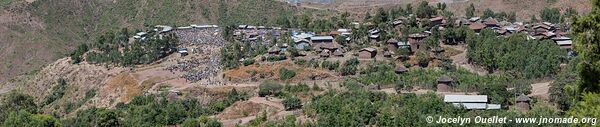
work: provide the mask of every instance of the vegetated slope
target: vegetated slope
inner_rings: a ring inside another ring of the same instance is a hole
[[[275,2],[271,0],[196,0],[181,1],[159,0],[139,0],[135,1],[127,0],[38,0],[32,3],[14,0],[1,0],[0,6],[0,51],[0,83],[13,76],[34,70],[66,55],[79,44],[94,41],[98,34],[115,30],[125,27],[137,29],[142,29],[159,24],[179,26],[194,24],[217,24],[218,20],[226,20],[230,22],[265,25],[272,24],[264,21],[272,21],[278,13],[293,13],[293,8],[282,2]]]
[[[89,105],[107,105],[100,103],[104,100],[108,100],[110,97],[104,95],[106,94],[126,94],[127,91],[122,91],[106,88],[105,81],[112,76],[118,74],[126,69],[123,68],[109,68],[102,66],[92,65],[85,63],[75,65],[71,64],[69,58],[64,58],[56,61],[56,62],[49,64],[39,71],[29,75],[20,76],[14,79],[16,80],[4,85],[13,87],[16,90],[32,96],[39,102],[40,107],[43,112],[50,112],[59,113],[56,115],[62,115],[77,110],[79,107]],[[119,87],[137,86],[137,85],[130,83],[121,83]]]
[[[448,6],[448,10],[454,13],[454,16],[464,16],[465,10],[472,2],[476,9],[476,14],[482,14],[484,10],[488,8],[494,11],[498,12],[502,11],[507,12],[516,12],[519,19],[529,19],[530,15],[538,15],[540,10],[541,10],[545,7],[553,7],[565,10],[570,7],[575,8],[580,13],[590,12],[591,6],[588,0],[424,0],[433,3],[446,3]],[[327,4],[330,6],[323,6],[307,3],[303,3],[303,6],[332,9],[344,12],[358,13],[361,17],[366,11],[373,11],[380,7],[387,8],[397,6],[401,6],[405,7],[405,5],[411,3],[414,10],[420,0],[336,0],[331,4]]]
[[[589,3],[589,0],[467,0],[450,0],[453,1],[466,1],[464,2],[455,2],[448,5],[448,9],[458,16],[463,16],[465,12],[465,8],[467,8],[472,2],[476,9],[476,14],[481,15],[485,9],[490,9],[496,12],[502,12],[500,11],[509,12],[516,12],[518,18],[522,20],[529,20],[532,15],[539,15],[539,12],[546,7],[555,8],[559,8],[562,12],[569,8],[574,8],[580,13],[586,13],[591,11],[591,3]],[[447,0],[438,0],[441,1],[449,1]]]

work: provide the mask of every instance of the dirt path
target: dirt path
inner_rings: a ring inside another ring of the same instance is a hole
[[[6,93],[10,91],[14,88],[14,84],[7,84],[7,85],[2,87],[0,90],[0,95]]]
[[[549,90],[550,84],[554,81],[547,81],[549,82],[544,82],[531,84],[532,87],[530,96],[534,97],[538,97],[547,100],[549,97]]]
[[[285,111],[283,104],[281,103],[281,99],[280,99],[269,97],[268,101],[267,98],[263,97],[252,97],[247,100],[248,101],[255,103],[264,104],[277,109],[278,110],[274,113],[270,113],[272,114],[267,117],[270,120],[275,119],[279,119],[289,115],[293,115],[293,111]],[[224,127],[232,127],[238,124],[242,125],[247,123],[257,118],[255,117],[257,116],[249,116],[245,117],[232,119],[223,120],[219,121],[222,122]]]
[[[266,97],[252,97],[248,99],[250,101],[255,103],[264,104],[274,107],[278,108],[279,110],[283,110],[284,108],[282,103],[280,103],[281,99],[280,99],[275,98],[271,97],[270,96],[268,101]]]
[[[440,45],[443,47],[454,48],[454,49],[462,51],[463,52],[454,56],[450,56],[450,57],[453,61],[453,64],[456,66],[464,68],[469,71],[473,73],[475,73],[479,75],[487,75],[488,73],[486,70],[482,68],[468,63],[468,60],[466,56],[467,52],[467,49],[462,45],[455,46],[445,45]]]

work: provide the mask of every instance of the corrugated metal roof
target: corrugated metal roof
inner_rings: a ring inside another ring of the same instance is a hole
[[[501,107],[501,105],[497,104],[478,103],[452,103],[453,105],[457,107],[461,107],[467,109],[489,109],[487,110],[496,109],[500,109]]]
[[[472,102],[476,103],[478,102],[483,103],[487,103],[488,100],[487,95],[445,95],[444,98],[444,102],[458,103],[463,102]]]
[[[455,106],[458,107],[462,107],[466,109],[485,109],[487,108],[487,104],[485,103],[451,103]]]
[[[501,107],[501,105],[499,104],[487,104],[487,109],[500,109]]]
[[[556,41],[556,42],[559,46],[568,45],[572,45],[572,40],[565,40],[563,41]]]
[[[295,35],[295,37],[300,38],[306,39],[307,38],[313,37],[315,35],[304,33],[302,33],[298,35]]]
[[[333,40],[335,39],[331,36],[314,36],[309,38],[312,40]]]

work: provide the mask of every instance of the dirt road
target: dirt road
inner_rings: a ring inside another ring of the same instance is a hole
[[[531,90],[531,94],[529,96],[542,98],[543,99],[548,100],[549,96],[549,90],[550,84],[554,81],[547,81],[549,82],[544,82],[531,84],[532,88]]]
[[[440,45],[443,47],[454,48],[454,49],[462,51],[462,53],[449,57],[454,61],[452,61],[454,65],[460,67],[464,68],[473,73],[475,73],[479,75],[485,75],[489,73],[484,69],[482,68],[468,63],[468,60],[466,56],[467,52],[467,49],[462,45],[456,46],[444,45]]]

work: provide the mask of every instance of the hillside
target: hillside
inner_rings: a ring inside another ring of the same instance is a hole
[[[0,51],[0,83],[11,77],[35,70],[64,56],[69,53],[79,44],[93,42],[97,34],[120,29],[126,27],[132,29],[143,29],[147,26],[153,26],[159,24],[173,25],[206,24],[217,24],[219,19],[220,15],[227,15],[227,20],[233,22],[264,25],[271,24],[262,21],[273,19],[275,14],[284,13],[291,13],[293,8],[283,3],[266,0],[239,1],[207,0],[178,1],[158,0],[142,0],[138,1],[120,0],[109,1],[101,0],[90,1],[86,0],[37,0],[32,3],[16,0],[1,0],[0,6]],[[219,7],[220,3],[230,10],[225,13],[219,13]]]
[[[566,117],[586,119],[590,116],[599,118],[600,101],[588,102],[599,97],[598,64],[587,64],[599,59],[597,50],[583,51],[584,45],[596,50],[593,42],[598,42],[596,20],[599,13],[600,0],[595,1],[593,11],[588,14],[592,5],[563,0],[524,1],[510,0],[493,1],[477,0],[428,0],[429,2],[414,0],[303,0],[300,6],[288,4],[283,0],[193,0],[184,1],[152,0],[127,1],[123,0],[53,0],[22,1],[0,0],[0,54],[0,126],[183,126],[398,126],[454,126],[430,121],[447,116],[457,116],[469,118],[497,116],[512,120],[520,118],[557,118]],[[468,19],[460,18],[470,4],[475,5],[473,12],[478,16],[487,8],[497,12],[517,12],[509,17],[486,10],[486,17]],[[559,9],[545,9],[540,20],[526,21],[545,7],[555,7]],[[549,126],[566,126],[566,123],[542,123]],[[506,126],[531,125],[510,121]],[[583,18],[569,18],[577,10]],[[597,124],[595,118],[579,124]],[[584,37],[589,37],[591,44],[581,44]],[[409,4],[410,11],[395,8]],[[576,22],[570,23],[564,22],[565,17]],[[590,91],[590,96],[577,94]],[[482,126],[477,122],[465,125]]]
[[[217,24],[221,15],[226,15],[228,23],[243,23],[260,25],[273,24],[265,21],[274,21],[269,19],[274,19],[276,14],[285,13],[298,13],[297,9],[282,2],[273,2],[269,0],[237,1],[239,0],[221,1],[229,10],[225,13],[219,13],[220,0],[200,0],[167,2],[163,0],[152,0],[130,1],[125,0],[103,1],[57,0],[38,0],[31,3],[26,1],[14,0],[1,0],[0,5],[0,34],[0,60],[0,82],[20,74],[24,74],[39,68],[67,54],[79,44],[93,42],[97,34],[126,27],[139,29],[157,24],[186,25],[193,23],[202,24]],[[563,9],[570,7],[576,8],[580,13],[589,11],[590,7],[586,0],[557,0],[553,2],[534,0],[504,0],[500,1],[478,0],[433,0],[429,2],[449,2],[448,9],[458,15],[463,15],[464,9],[468,4],[473,3],[477,8],[476,12],[481,14],[485,8],[489,8],[495,11],[515,11],[520,19],[527,19],[533,14],[538,14],[538,11],[547,6]],[[355,13],[355,17],[363,16],[367,10],[374,11],[376,7],[390,7],[415,2],[415,0],[388,0],[375,2],[367,0],[344,0],[325,5],[310,3],[303,3],[302,6],[310,9],[301,9],[302,11],[314,13],[323,13],[323,11],[315,11],[311,9],[323,9]]]
[[[426,0],[431,3],[447,3],[449,11],[453,12],[455,16],[463,16],[465,8],[472,3],[476,8],[476,14],[482,14],[484,10],[488,8],[496,12],[502,11],[509,12],[516,12],[518,18],[525,20],[529,19],[531,15],[538,15],[540,10],[541,10],[545,7],[553,7],[558,8],[564,11],[569,7],[574,8],[580,13],[590,12],[591,6],[588,2],[588,0]],[[420,0],[336,0],[329,4],[321,4],[329,2],[322,2],[312,3],[316,1],[304,1],[301,5],[305,7],[336,10],[342,12],[349,12],[357,14],[359,16],[363,16],[365,12],[369,11],[374,12],[378,7],[389,8],[397,6],[404,6],[411,3],[414,7]]]

